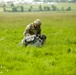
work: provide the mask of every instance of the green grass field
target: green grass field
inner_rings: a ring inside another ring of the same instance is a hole
[[[0,75],[76,75],[76,13],[74,12],[48,12],[36,13],[38,12],[32,13],[34,12],[28,13],[2,13],[4,12],[0,13]],[[28,24],[32,22],[38,18],[42,20],[42,24],[41,28],[42,30],[42,34],[45,34],[47,37],[46,44],[43,46],[39,48],[35,47],[29,47],[19,46],[19,44],[21,41],[23,37],[23,33],[26,26]]]

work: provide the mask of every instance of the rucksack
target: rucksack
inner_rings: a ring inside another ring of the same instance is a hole
[[[29,35],[31,36],[26,36],[23,41],[25,45],[31,44],[35,43],[38,38],[36,35]]]
[[[44,35],[42,35],[39,37],[35,35],[31,35],[24,37],[25,38],[21,41],[20,45],[22,46],[24,44],[26,46],[33,45],[34,46],[41,47],[46,39],[46,36]]]

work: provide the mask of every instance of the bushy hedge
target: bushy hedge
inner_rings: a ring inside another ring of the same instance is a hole
[[[11,12],[23,12],[28,11],[29,12],[34,11],[32,12],[38,11],[36,12],[41,11],[71,11],[72,10],[70,5],[69,7],[64,9],[64,7],[60,7],[62,8],[60,9],[56,6],[55,5],[45,6],[44,7],[41,5],[39,5],[37,9],[34,9],[32,5],[27,9],[29,10],[27,10],[22,6],[14,6],[12,3],[10,7],[12,8],[9,8],[13,10],[7,10],[7,9],[6,5],[3,5],[3,8],[4,12],[10,11]]]

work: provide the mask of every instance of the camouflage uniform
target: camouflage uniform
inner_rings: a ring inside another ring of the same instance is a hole
[[[28,25],[27,26],[23,34],[25,36],[34,35],[34,34],[38,36],[39,35],[41,34],[41,27],[40,29],[41,24],[41,20],[40,19],[36,19],[34,22]]]
[[[38,19],[36,20],[32,23],[28,25],[27,26],[23,34],[24,36],[24,37],[21,42],[20,45],[20,46],[25,45],[26,46],[31,45],[35,46],[40,47],[44,44],[46,40],[46,36],[41,34],[41,30],[40,25],[41,27],[41,21]]]

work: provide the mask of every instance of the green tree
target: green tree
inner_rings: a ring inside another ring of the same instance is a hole
[[[57,8],[55,5],[51,5],[51,6],[54,12],[55,10],[56,12]]]
[[[3,11],[6,12],[6,8],[3,8]]]
[[[70,6],[65,10],[70,11],[71,9],[71,7]]]
[[[60,8],[63,10],[61,11],[64,11],[64,7]]]
[[[4,9],[6,6],[6,4],[3,4]]]
[[[39,10],[42,11],[43,10],[41,5],[39,5]]]
[[[47,7],[47,11],[50,11],[50,7],[48,5]]]
[[[30,8],[33,9],[33,6],[31,4]]]
[[[3,10],[5,13],[6,9],[6,4],[3,4]]]
[[[24,9],[22,5],[21,8],[21,12],[24,12]]]
[[[17,7],[12,7],[12,12],[17,12]]]
[[[32,11],[30,7],[28,11],[31,12]]]
[[[48,10],[47,9],[46,5],[45,7],[44,5],[44,11]]]
[[[11,7],[15,6],[13,5],[15,4],[11,3]]]

